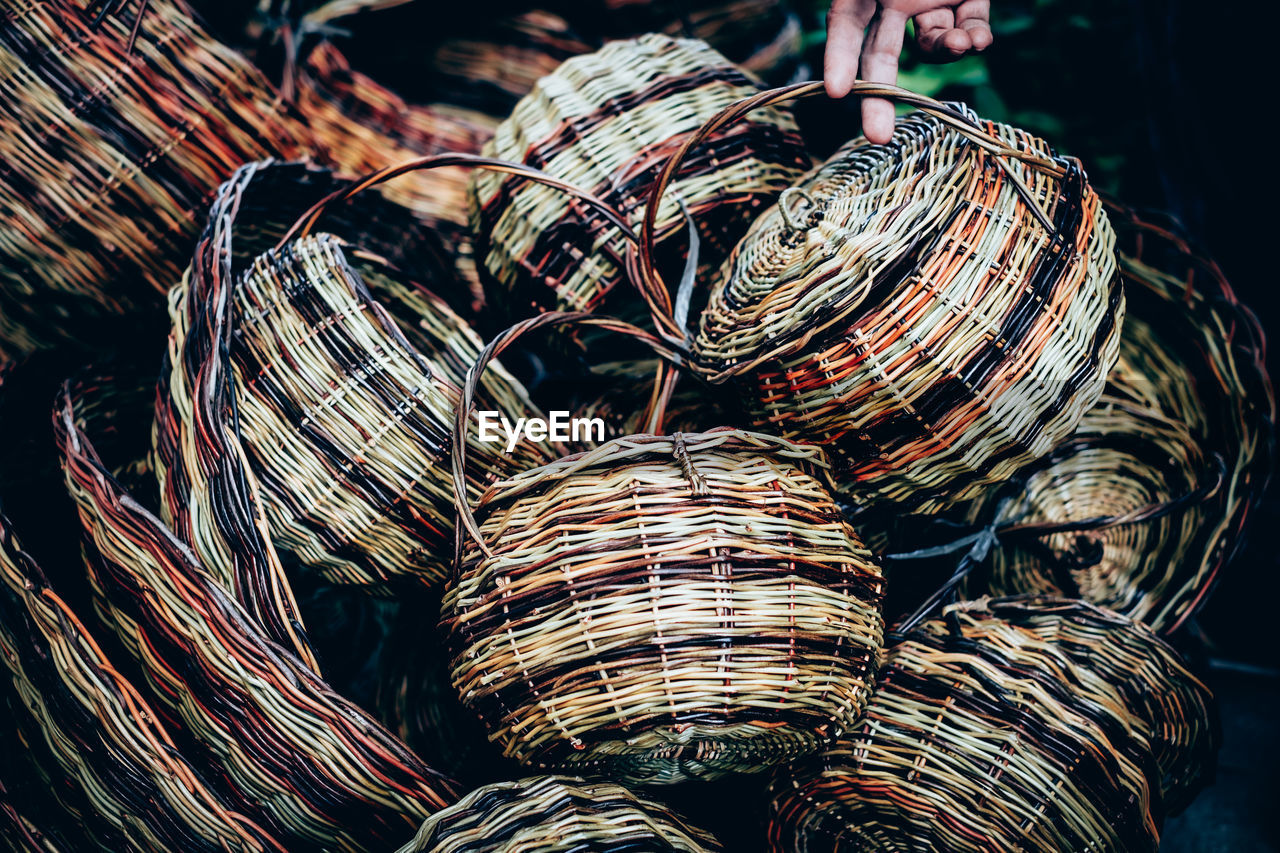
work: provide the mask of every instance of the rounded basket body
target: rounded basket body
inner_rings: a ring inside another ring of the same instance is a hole
[[[1114,216],[1126,245],[1119,257],[1128,307],[1117,364],[1098,403],[1086,413],[1076,431],[1042,463],[974,509],[983,518],[998,512],[997,522],[1062,524],[1106,517],[1128,517],[1126,523],[1011,542],[993,552],[990,569],[970,577],[969,590],[997,594],[1031,592],[1076,595],[1169,632],[1183,624],[1204,603],[1220,571],[1240,547],[1248,518],[1267,482],[1271,466],[1274,399],[1265,365],[1262,334],[1250,312],[1238,303],[1213,262],[1196,254],[1175,234],[1121,209]]]
[[[848,527],[824,485],[820,450],[758,435],[723,429],[703,434],[628,437],[493,485],[479,504],[480,531],[494,552],[487,557],[473,544],[464,554],[459,579],[446,590],[443,621],[453,658],[453,681],[464,702],[478,712],[505,753],[533,766],[598,769],[624,781],[662,783],[755,771],[815,749],[854,721],[865,704],[882,635],[880,571]]]
[[[882,663],[874,695],[860,724],[813,760],[793,766],[777,780],[768,836],[775,851],[945,850],[950,851],[1154,851],[1158,846],[1159,801],[1145,720],[1131,716],[1120,691],[1099,674],[1028,629],[960,609],[895,639]]]
[[[638,796],[616,784],[568,777],[545,776],[487,785],[425,821],[415,838],[398,853],[518,853],[535,850],[544,853],[651,851],[658,853],[717,853],[723,849],[713,837],[686,824],[659,803]]]
[[[684,139],[722,108],[759,91],[757,82],[702,42],[651,35],[612,43],[598,52],[570,59],[538,83],[497,131],[484,153],[528,164],[589,191],[637,224],[659,170]],[[615,228],[554,190],[505,176],[476,173],[469,184],[472,220],[480,261],[507,293],[511,313],[526,316],[530,309],[595,310],[622,279],[626,244]],[[739,126],[711,137],[693,152],[662,202],[657,223],[660,238],[685,231],[681,202],[699,226],[702,262],[718,265],[758,210],[811,165],[790,113],[777,109],[759,110]]]
[[[447,462],[452,418],[466,371],[483,344],[463,320],[427,291],[417,293],[423,307],[412,344],[369,292],[367,281],[396,276],[395,270],[358,258],[359,253],[331,235],[316,235],[255,258],[240,281],[234,297],[236,333],[232,349],[240,435],[260,484],[274,541],[335,582],[364,585],[374,591],[407,579],[433,584],[443,580],[449,562],[455,513]],[[524,443],[507,455],[501,445],[476,441],[472,444],[472,496],[495,478],[548,460],[540,445]],[[506,413],[533,409],[516,380],[498,365],[484,377],[483,407]]]
[[[694,367],[716,383],[738,377],[759,428],[822,445],[831,453],[840,490],[858,501],[889,501],[901,508],[928,512],[977,495],[1048,452],[1067,436],[1100,394],[1106,373],[1115,362],[1124,298],[1115,270],[1114,237],[1099,200],[1073,162],[1057,161],[1057,172],[996,156],[936,118],[917,113],[899,121],[891,142],[881,147],[856,139],[801,181],[751,227],[714,286],[694,343]],[[1046,160],[1052,155],[1042,141],[1002,124],[986,123],[981,126],[1011,148]],[[1052,235],[1038,222],[1028,196],[1054,226]]]
[[[1049,643],[1080,666],[1091,670],[1117,689],[1130,716],[1143,722],[1159,776],[1151,779],[1153,788],[1159,791],[1164,812],[1174,815],[1190,803],[1214,767],[1219,741],[1212,693],[1190,670],[1177,651],[1143,623],[1080,600],[1048,596],[1014,596],[1002,598],[985,598],[953,606],[972,618],[1007,623]]]

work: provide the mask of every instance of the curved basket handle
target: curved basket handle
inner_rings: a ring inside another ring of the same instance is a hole
[[[822,93],[825,85],[820,81],[810,81],[764,91],[731,104],[709,119],[682,144],[666,163],[650,192],[637,245],[628,253],[628,267],[634,281],[649,307],[656,328],[672,343],[683,342],[687,334],[673,320],[671,297],[653,259],[657,214],[662,197],[673,181],[689,152],[717,131],[737,123],[755,110]],[[856,81],[850,93],[863,97],[879,97],[911,105],[935,117],[993,155],[1037,220],[1050,233],[1055,232],[1051,220],[1019,175],[1009,165],[1008,160],[1022,161],[1047,174],[1061,178],[1066,171],[1062,164],[1050,158],[1013,148],[981,128],[961,112],[934,99],[892,85]]]
[[[654,414],[654,406],[660,405],[659,401],[670,394],[670,384],[675,366],[685,361],[682,350],[670,346],[658,337],[640,328],[615,318],[582,312],[547,312],[516,324],[501,332],[485,346],[468,372],[462,390],[462,396],[457,408],[451,446],[451,458],[455,508],[459,515],[459,551],[461,543],[461,530],[465,530],[488,558],[494,554],[483,539],[467,497],[465,477],[467,422],[473,409],[475,393],[484,370],[490,362],[526,333],[546,327],[581,324],[601,327],[629,336],[650,346],[667,364],[667,369],[660,372],[655,388],[648,420],[651,425],[660,421],[660,414]]]
[[[620,231],[625,238],[633,244],[638,240],[638,235],[614,208],[585,190],[541,171],[525,165],[487,156],[463,153],[444,153],[416,158],[372,172],[318,201],[302,215],[281,239],[276,247],[277,251],[296,236],[303,237],[308,235],[321,215],[330,205],[343,202],[370,188],[407,173],[449,166],[480,168],[513,175],[558,189],[592,207]]]

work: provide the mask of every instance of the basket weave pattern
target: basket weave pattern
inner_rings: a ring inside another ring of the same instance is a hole
[[[690,827],[656,802],[638,796],[613,783],[551,776],[487,785],[425,822],[416,837],[398,853],[516,853],[536,850],[542,853],[574,853],[581,850],[610,851],[640,850],[667,853],[715,853],[723,848],[703,831]]]
[[[880,571],[853,534],[823,485],[820,451],[755,434],[727,430],[693,435],[627,437],[495,484],[478,504],[479,530],[495,550],[490,558],[471,546],[443,603],[456,689],[485,721],[505,753],[533,766],[599,767],[626,781],[663,782],[757,770],[812,750],[855,720],[866,700],[882,632]]]
[[[996,156],[933,116],[915,114],[899,121],[891,143],[874,147],[861,138],[839,151],[754,224],[714,288],[696,336],[694,367],[716,383],[740,376],[759,428],[827,447],[834,457],[838,485],[856,501],[887,500],[922,512],[975,496],[1047,452],[1068,435],[1102,391],[1104,376],[1115,361],[1124,301],[1114,262],[1114,237],[1098,198],[1072,164],[1059,164],[1062,177],[1019,161],[996,164]],[[983,129],[1017,151],[1048,158],[1051,153],[1042,141],[1007,126],[985,122]],[[1047,236],[1005,169],[1015,171],[1050,218],[1061,241]]]
[[[610,44],[599,52],[567,60],[523,99],[486,148],[486,153],[534,166],[595,194],[633,222],[638,221],[648,192],[665,157],[716,111],[759,89],[757,83],[701,42],[654,35]],[[471,182],[472,223],[482,263],[510,295],[511,311],[526,315],[530,309],[595,310],[623,278],[625,242],[605,221],[577,208],[558,192],[478,172]],[[698,147],[663,201],[659,222],[661,236],[682,232],[684,220],[677,199],[683,202],[700,227],[704,260],[711,264],[726,256],[754,210],[794,181],[810,164],[790,114],[773,108]]]

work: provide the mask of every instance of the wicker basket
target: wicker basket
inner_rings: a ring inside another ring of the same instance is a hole
[[[454,685],[465,703],[480,715],[504,753],[530,766],[598,769],[626,782],[661,783],[759,770],[815,749],[856,720],[866,700],[882,635],[880,570],[844,521],[828,492],[821,450],[757,434],[726,429],[692,434],[629,436],[494,483],[460,519],[467,535],[458,576],[446,589],[443,610]],[[568,323],[606,326],[645,339],[636,328],[592,315],[547,313],[496,337],[472,369],[455,429],[465,431],[471,391],[488,361],[530,328]],[[455,483],[466,469],[464,445],[454,444]]]
[[[1101,674],[1031,631],[957,609],[895,641],[882,664],[877,689],[860,725],[811,763],[793,768],[776,783],[769,835],[776,851],[905,850],[1154,851],[1158,845],[1159,791],[1147,781],[1154,772],[1144,720],[1132,717],[1121,693]],[[1102,643],[1093,653],[1106,656],[1109,647]]]
[[[314,197],[297,206],[280,197],[269,199],[261,219],[244,199],[261,179],[262,166],[249,166],[221,190],[185,284],[173,292],[169,371],[157,414],[157,467],[164,473],[167,516],[179,536],[193,543],[204,560],[234,576],[246,533],[223,528],[222,544],[194,534],[198,518],[224,518],[223,505],[243,502],[246,483],[262,504],[256,539],[262,565],[270,561],[273,543],[332,581],[386,592],[399,582],[434,583],[444,578],[451,555],[454,495],[445,459],[462,377],[482,345],[466,324],[431,292],[368,251],[367,226],[354,230],[355,247],[329,235],[308,236],[267,251],[284,230],[268,225],[286,209],[293,219]],[[536,449],[518,449],[509,459],[501,447],[478,443],[471,490],[476,495],[489,477],[547,461]],[[515,380],[499,367],[484,382],[485,408],[512,414],[532,409]],[[406,337],[370,290],[411,295],[417,319]]]
[[[496,156],[527,163],[594,193],[634,222],[662,161],[685,137],[719,109],[759,89],[756,82],[703,43],[654,35],[610,44],[599,52],[567,61],[520,102],[486,149]],[[607,223],[554,193],[537,186],[517,186],[504,177],[478,172],[471,181],[472,221],[480,260],[505,291],[509,312],[519,319],[531,309],[596,310],[623,277],[626,245]],[[748,219],[811,164],[789,112],[767,109],[727,133],[717,135],[691,157],[662,208],[658,229],[661,239],[675,234],[683,249],[684,218],[677,201],[682,202],[699,227],[703,262],[717,265],[744,230]]]
[[[274,155],[295,157],[309,148],[309,131],[281,103],[267,81],[240,56],[212,39],[194,21],[182,0],[152,0],[142,16],[135,43],[129,44],[138,9],[130,4],[107,4],[115,9],[94,27],[95,4],[85,0],[5,0],[0,11],[0,65],[9,70],[0,89],[0,121],[6,128],[0,180],[0,359],[44,346],[88,340],[103,332],[95,321],[141,309],[160,310],[164,293],[180,276],[200,211],[212,190],[244,162]]]
[[[71,385],[60,394],[55,410],[55,430],[67,484],[83,525],[86,560],[92,582],[109,605],[109,623],[145,675],[152,692],[180,722],[225,786],[263,815],[264,823],[287,850],[383,850],[408,838],[427,816],[456,799],[454,784],[427,766],[360,709],[336,693],[286,648],[274,643],[193,550],[121,488],[95,450],[76,402],[93,389]],[[171,783],[179,785],[186,775],[175,775]],[[165,849],[190,849],[181,843]]]
[[[425,822],[415,838],[398,853],[519,853],[536,850],[540,853],[577,853],[581,851],[667,853],[712,853],[723,849],[709,834],[690,826],[659,803],[633,794],[617,784],[566,777],[544,776],[484,786]]]
[[[282,851],[286,848],[255,820],[255,807],[209,785],[174,741],[165,713],[158,713],[97,642],[92,622],[83,622],[18,539],[12,521],[0,511],[0,685],[0,727],[11,713],[16,729],[0,733],[1,766],[29,757],[39,766],[8,782],[53,800],[42,812],[18,814],[19,803],[0,792],[0,808],[7,816],[12,839],[21,839],[24,845],[12,849],[47,851],[63,835],[71,845],[62,850],[108,849],[156,851]],[[2,498],[29,499],[29,495],[13,489],[7,469],[0,481],[6,489]],[[28,440],[8,421],[3,424],[6,441]],[[6,393],[4,372],[0,370],[0,393]],[[26,844],[34,835],[41,844]],[[47,835],[31,820],[39,820]]]
[[[892,502],[902,509],[928,512],[974,496],[1045,454],[1070,433],[1101,392],[1105,375],[1115,361],[1124,300],[1114,263],[1114,237],[1099,200],[1074,161],[1056,158],[1043,142],[1017,129],[978,120],[971,113],[890,87],[860,83],[858,94],[889,96],[924,108],[898,122],[892,142],[880,147],[856,139],[793,187],[753,225],[713,285],[693,343],[693,368],[714,382],[740,381],[759,428],[822,445],[831,453],[840,491],[860,502]],[[725,110],[689,140],[724,131],[755,110],[816,91],[820,84],[805,84],[757,96]],[[641,284],[656,315],[670,304],[651,268],[641,267]],[[668,162],[652,193],[656,200],[685,156],[682,149]],[[642,250],[652,241],[651,213],[643,224]]]
[[[1263,337],[1254,316],[1237,302],[1217,266],[1194,251],[1176,232],[1121,208],[1112,208],[1125,248],[1119,256],[1129,309],[1122,336],[1119,362],[1100,401],[1086,414],[1074,434],[1041,465],[1007,487],[974,514],[1004,526],[1055,525],[1058,532],[1031,539],[1010,537],[994,554],[989,572],[977,572],[969,578],[969,591],[1001,594],[1039,591],[1079,596],[1136,618],[1162,631],[1176,631],[1204,602],[1221,569],[1239,549],[1247,521],[1266,484],[1271,469],[1274,400],[1264,362]]]
[[[1029,632],[1052,645],[1082,667],[1090,669],[1118,690],[1131,717],[1144,721],[1159,776],[1150,780],[1154,789],[1160,791],[1163,811],[1174,815],[1191,802],[1212,772],[1219,743],[1212,693],[1189,669],[1176,651],[1148,627],[1129,618],[1082,601],[1048,596],[1020,596],[1004,598],[986,598],[954,605],[967,619],[1000,621]]]

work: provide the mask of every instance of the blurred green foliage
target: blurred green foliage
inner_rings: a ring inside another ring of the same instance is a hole
[[[985,118],[1020,126],[1048,140],[1060,153],[1080,156],[1096,185],[1114,192],[1120,190],[1127,167],[1148,134],[1140,110],[1126,109],[1124,97],[1136,95],[1140,89],[1130,5],[1109,0],[991,0],[994,44],[982,54],[970,55],[949,64],[927,61],[909,33],[900,68],[898,85],[938,99],[963,101]],[[808,27],[806,44],[813,67],[821,69],[821,53],[825,43],[825,14],[829,4],[823,0],[796,0]]]

